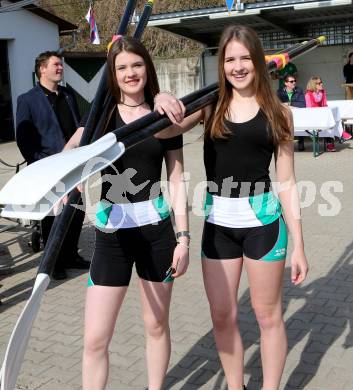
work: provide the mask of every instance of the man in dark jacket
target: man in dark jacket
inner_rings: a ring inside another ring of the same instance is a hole
[[[68,89],[59,85],[63,76],[63,67],[61,55],[54,51],[48,51],[38,55],[35,62],[35,72],[39,80],[38,85],[18,97],[16,119],[16,139],[18,147],[28,164],[61,151],[66,143],[77,129],[80,117],[75,97]],[[85,213],[81,211],[76,211],[74,219],[64,242],[56,263],[53,275],[54,279],[63,279],[67,277],[65,269],[70,268],[88,269],[90,264],[79,256],[77,246]],[[44,244],[46,243],[55,217],[50,216],[43,219],[41,225]]]
[[[287,105],[299,108],[305,108],[306,106],[305,96],[303,90],[299,87],[296,86],[296,80],[294,76],[288,74],[284,78],[284,88],[278,89],[277,94],[280,100]],[[298,137],[298,149],[303,152],[304,149],[304,137]]]

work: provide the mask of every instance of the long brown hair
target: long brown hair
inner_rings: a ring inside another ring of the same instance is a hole
[[[151,58],[148,52],[141,42],[131,37],[121,37],[113,43],[109,51],[107,62],[108,83],[110,91],[115,98],[118,104],[121,102],[121,92],[116,78],[115,61],[117,55],[124,51],[133,53],[143,58],[146,66],[147,80],[144,90],[145,100],[153,110],[154,103],[153,101],[155,96],[159,91],[159,87],[157,75]]]
[[[257,101],[261,109],[267,118],[271,129],[271,136],[273,141],[276,145],[283,141],[291,140],[292,136],[287,117],[287,109],[283,106],[271,87],[271,83],[268,71],[266,65],[264,52],[260,41],[255,31],[249,27],[238,25],[234,25],[228,27],[224,30],[220,40],[218,56],[219,98],[212,115],[206,125],[205,132],[205,137],[218,138],[225,138],[229,133],[226,127],[224,120],[227,115],[232,96],[232,86],[226,78],[224,70],[225,55],[226,47],[230,41],[235,40],[245,46],[248,50],[255,69],[254,86],[254,92]]]

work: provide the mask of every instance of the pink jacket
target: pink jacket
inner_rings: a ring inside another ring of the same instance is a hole
[[[322,90],[322,98],[320,102],[316,102],[312,91],[307,90],[305,96],[306,103],[306,107],[326,107],[327,105],[327,98],[326,91],[324,90]]]

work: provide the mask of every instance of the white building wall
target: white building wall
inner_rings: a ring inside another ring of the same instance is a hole
[[[323,79],[325,88],[327,92],[329,100],[336,100],[345,99],[345,90],[340,85],[344,83],[343,72],[343,67],[347,59],[348,53],[353,51],[353,47],[348,45],[340,45],[342,46],[323,47],[319,47],[305,54],[293,61],[298,69],[298,85],[305,90],[307,82],[312,75],[319,75]],[[205,79],[207,84],[217,81],[217,56],[205,56]],[[273,83],[275,88],[278,88],[278,82]]]
[[[343,67],[347,60],[348,51],[353,51],[353,47],[345,45],[340,46],[324,47],[319,47],[300,57],[294,62],[298,69],[298,84],[305,89],[307,81],[311,76],[316,75],[320,76],[324,82],[324,86],[327,92],[328,100],[336,100],[345,99],[345,90],[340,86],[345,82],[343,76]]]
[[[176,97],[182,97],[200,88],[199,77],[199,59],[196,57],[192,57],[188,58],[179,58],[166,60],[166,59],[161,60],[159,59],[154,60],[154,63],[161,90],[171,91]]]
[[[57,25],[25,10],[0,13],[0,39],[8,40],[8,55],[10,74],[11,91],[13,106],[13,112],[15,117],[17,97],[28,90],[33,86],[32,79],[32,73],[34,70],[34,62],[37,55],[46,50],[57,50],[59,46],[59,37]]]

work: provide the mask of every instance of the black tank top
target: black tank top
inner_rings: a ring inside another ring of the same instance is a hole
[[[207,137],[204,142],[204,161],[208,185],[208,192],[215,195],[227,197],[244,197],[257,195],[270,190],[271,186],[271,181],[269,175],[269,167],[274,150],[274,145],[271,139],[271,133],[267,118],[260,109],[256,116],[247,122],[239,123],[235,123],[225,120],[225,123],[231,134],[224,139],[211,139]]]
[[[122,157],[115,161],[113,165],[102,171],[102,199],[106,199],[112,203],[132,203],[144,201],[158,197],[161,192],[160,185],[162,164],[165,152],[169,150],[175,150],[183,147],[183,137],[179,136],[168,139],[158,139],[152,136],[143,142],[127,150]],[[114,110],[106,130],[108,132],[121,127],[125,124],[120,115],[118,110]]]

